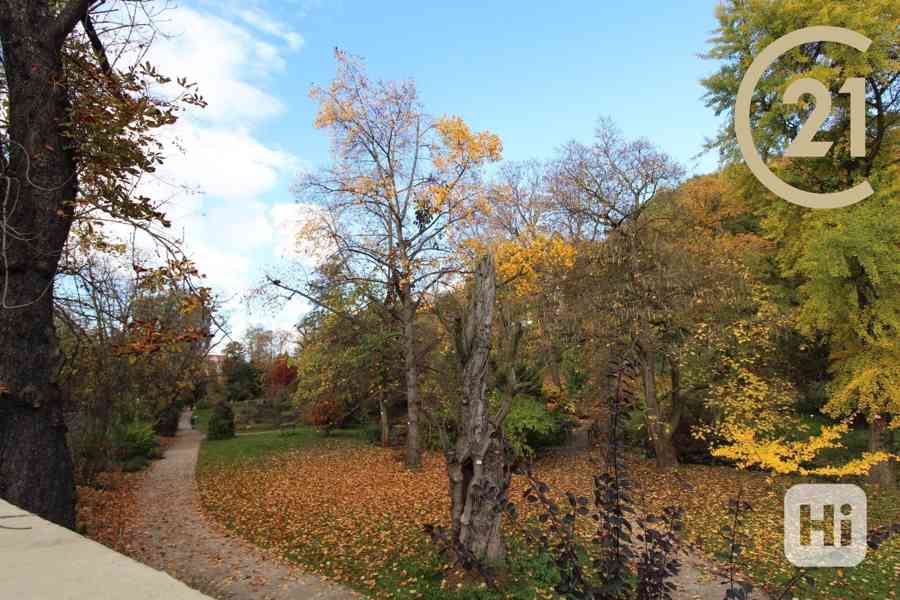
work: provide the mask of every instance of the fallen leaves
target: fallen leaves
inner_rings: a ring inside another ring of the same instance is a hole
[[[202,501],[209,515],[252,542],[302,564],[307,569],[380,597],[416,596],[426,586],[420,573],[407,573],[409,561],[432,562],[438,559],[421,532],[423,523],[447,523],[449,507],[444,459],[438,454],[425,455],[421,471],[411,474],[393,451],[375,447],[334,445],[289,451],[266,460],[204,469],[197,478]],[[649,461],[632,460],[632,478],[639,483],[638,499],[650,511],[675,503],[686,508],[686,539],[710,555],[719,556],[725,545],[718,532],[726,516],[728,499],[742,489],[742,497],[755,507],[748,519],[753,537],[743,556],[758,583],[783,581],[792,571],[782,554],[782,500],[787,481],[772,481],[764,475],[722,467],[688,466],[669,472],[658,472]],[[560,495],[568,490],[588,493],[596,466],[587,455],[545,457],[537,466],[538,476]],[[824,576],[825,589],[817,599],[842,598],[851,592],[854,598],[884,598],[866,580],[875,576],[859,569],[847,569],[842,576],[829,569]],[[895,539],[880,550],[877,559],[868,559],[885,586],[897,586],[900,581],[894,567],[900,554],[900,546]],[[897,494],[872,501],[876,522],[900,518]],[[519,501],[525,480],[515,477],[511,497]],[[527,520],[535,508],[522,502],[519,506],[520,517]],[[517,525],[508,523],[509,532]]]

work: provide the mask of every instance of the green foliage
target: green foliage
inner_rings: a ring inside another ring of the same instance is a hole
[[[135,456],[125,461],[122,465],[122,471],[130,473],[139,471],[145,468],[149,463],[148,458],[143,456]]]
[[[211,440],[219,440],[231,438],[235,436],[235,424],[234,413],[230,405],[226,402],[221,402],[214,407],[207,426],[207,438]]]
[[[157,435],[168,437],[173,437],[176,435],[179,423],[181,411],[177,404],[170,404],[163,409],[157,416],[154,426],[154,430]]]
[[[223,366],[224,384],[224,397],[227,402],[241,402],[257,398],[262,394],[261,374],[255,366],[247,360],[243,346],[237,342],[230,342],[226,348]]]
[[[514,399],[509,413],[504,423],[504,434],[508,443],[518,455],[529,455],[541,448],[559,445],[563,443],[566,435],[572,424],[572,420],[557,411],[550,412],[543,403],[530,396],[520,395]]]
[[[143,458],[148,459],[153,457],[158,446],[158,440],[152,426],[148,423],[135,421],[130,423],[120,424],[112,429],[111,439],[113,454],[116,459],[123,462],[136,458]]]

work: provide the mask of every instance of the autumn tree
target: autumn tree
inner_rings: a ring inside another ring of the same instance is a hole
[[[411,469],[420,466],[420,403],[416,340],[416,318],[423,301],[458,270],[453,241],[454,228],[472,217],[482,193],[478,172],[483,164],[500,159],[501,141],[489,132],[473,132],[459,117],[430,118],[424,111],[413,82],[374,82],[368,78],[358,60],[337,51],[338,75],[329,87],[314,87],[310,95],[320,104],[315,126],[328,130],[332,140],[332,165],[306,177],[298,184],[298,197],[319,207],[321,216],[306,227],[305,236],[320,245],[342,269],[343,280],[361,285],[394,313],[401,326],[404,351],[408,431],[406,461]]]
[[[609,119],[601,119],[596,130],[594,144],[568,143],[554,166],[553,192],[567,216],[570,229],[578,242],[583,272],[575,293],[589,314],[609,316],[592,336],[598,350],[615,341],[628,340],[637,348],[642,370],[644,398],[647,409],[647,430],[661,467],[677,465],[677,456],[671,442],[676,412],[666,416],[657,394],[656,374],[664,362],[663,345],[666,332],[671,330],[671,310],[675,302],[684,302],[691,291],[675,256],[684,258],[666,238],[665,228],[656,221],[666,211],[662,205],[669,200],[682,175],[681,167],[645,139],[627,140]],[[588,328],[595,320],[589,318],[583,323]]]
[[[149,89],[167,81],[146,64],[121,70],[112,65],[105,52],[106,33],[135,27],[130,17],[97,31],[96,16],[104,0],[70,0],[62,3],[43,0],[5,0],[0,3],[0,41],[3,47],[0,92],[0,196],[3,202],[0,224],[3,252],[0,315],[0,383],[4,389],[0,417],[0,494],[18,505],[62,525],[74,527],[74,486],[62,415],[64,396],[56,380],[58,353],[53,321],[53,288],[61,254],[80,207],[93,205],[113,217],[146,224],[166,221],[147,199],[133,194],[136,177],[153,170],[162,157],[153,130],[173,122],[184,100],[198,102],[193,96],[150,96]],[[107,19],[133,15],[127,8],[105,12]]]
[[[168,432],[176,425],[179,408],[205,394],[204,381],[205,361],[215,320],[212,315],[214,307],[204,288],[193,289],[187,282],[175,283],[168,273],[135,269],[110,254],[92,253],[79,259],[77,272],[67,272],[54,298],[55,316],[60,338],[61,364],[58,382],[70,393],[66,419],[78,483],[89,482],[98,471],[108,465],[112,430],[123,423],[141,422],[151,424],[164,414]],[[67,254],[63,271],[67,270],[75,259]]]
[[[343,276],[324,266],[310,289],[316,294],[317,304],[301,321],[298,351],[294,362],[297,372],[296,402],[312,423],[319,426],[336,427],[355,419],[377,413],[382,446],[390,444],[390,411],[402,404],[403,357],[398,327],[382,304],[369,302],[370,294],[356,286],[340,284]]]
[[[777,38],[793,30],[814,25],[847,27],[872,39],[872,46],[864,53],[837,43],[804,44],[783,55],[763,76],[754,94],[751,115],[758,151],[777,176],[799,187],[819,194],[846,189],[867,178],[876,192],[860,203],[840,209],[818,210],[804,209],[776,198],[739,166],[735,192],[758,211],[766,233],[777,245],[777,264],[784,288],[791,289],[798,305],[794,318],[801,331],[811,337],[823,336],[830,348],[831,396],[824,410],[836,418],[862,414],[869,423],[871,451],[884,450],[887,429],[900,425],[900,358],[896,352],[900,345],[900,278],[896,244],[900,236],[898,129],[900,110],[900,75],[898,71],[898,6],[889,0],[847,3],[833,0],[817,0],[801,3],[727,2],[718,8],[719,28],[708,56],[723,62],[719,70],[705,81],[708,103],[719,113],[733,116],[738,86],[753,56]],[[783,152],[810,114],[810,103],[788,104],[782,100],[789,84],[802,77],[812,77],[825,84],[836,108],[817,133],[817,138],[832,145],[821,158],[787,158]],[[851,129],[862,125],[850,121],[849,96],[838,92],[852,76],[865,79],[865,152],[851,152]],[[714,143],[727,159],[737,160],[731,119]],[[873,479],[892,486],[895,479],[889,460],[872,469]]]

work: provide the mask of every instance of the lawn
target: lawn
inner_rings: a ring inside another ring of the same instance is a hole
[[[406,472],[398,452],[366,445],[360,431],[340,432],[327,437],[304,427],[292,435],[266,434],[244,435],[232,440],[203,444],[197,478],[204,505],[211,516],[254,543],[273,550],[313,571],[379,598],[551,598],[552,576],[543,559],[524,547],[515,534],[513,542],[519,549],[505,581],[507,591],[502,596],[476,586],[447,590],[441,576],[442,562],[421,531],[424,523],[446,523],[449,506],[443,459],[439,454],[427,454],[421,473]],[[781,554],[781,518],[783,491],[792,483],[723,467],[686,466],[667,474],[658,473],[648,461],[636,459],[630,462],[633,478],[643,485],[638,497],[650,509],[677,502],[687,510],[685,538],[712,556],[722,556],[726,545],[717,531],[727,518],[727,500],[738,492],[754,506],[747,520],[754,533],[745,553],[745,570],[759,584],[778,586],[793,573]],[[861,566],[851,569],[821,569],[816,572],[817,591],[793,594],[794,598],[893,600],[900,585],[900,539],[895,538],[868,556]],[[595,466],[587,455],[547,458],[537,465],[538,475],[558,491],[588,492]],[[900,493],[880,494],[869,491],[869,526],[900,520]],[[523,482],[515,479],[513,498],[519,500]],[[528,519],[529,507],[520,506],[524,519]]]
[[[213,410],[210,406],[209,408],[199,408],[193,410],[194,421],[193,428],[204,433],[208,433],[208,423]]]

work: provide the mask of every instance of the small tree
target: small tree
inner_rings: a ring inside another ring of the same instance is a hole
[[[220,402],[214,408],[208,424],[208,431],[207,438],[211,440],[219,440],[233,438],[235,435],[235,423],[233,410],[227,402]]]

